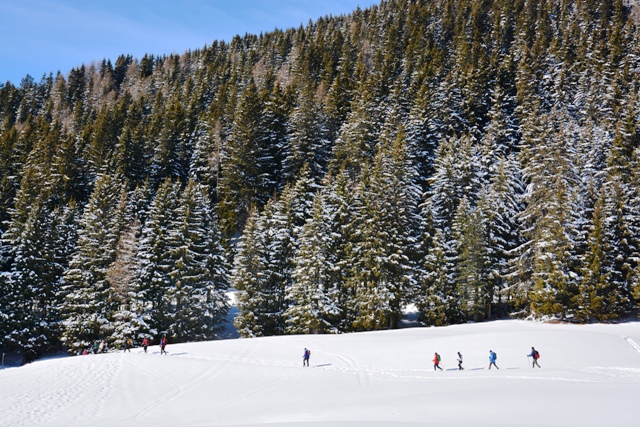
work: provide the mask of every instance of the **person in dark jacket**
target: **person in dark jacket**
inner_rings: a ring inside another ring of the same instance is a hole
[[[537,361],[538,360],[540,356],[538,351],[533,347],[531,347],[531,352],[528,356],[528,357],[532,357],[533,362],[532,364],[532,368],[538,367],[541,368]]]
[[[457,353],[458,357],[458,364],[459,370],[464,370],[464,368],[462,366],[463,361],[463,357],[461,353],[459,352]]]
[[[311,351],[306,348],[305,347],[303,354],[303,367],[306,365],[308,368],[309,366],[310,352]]]

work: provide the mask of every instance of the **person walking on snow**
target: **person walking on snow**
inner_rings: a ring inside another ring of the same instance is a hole
[[[309,366],[310,352],[311,351],[306,348],[305,347],[303,354],[303,367],[306,365],[308,368]]]
[[[163,336],[160,342],[161,352],[161,354],[165,354],[166,355],[167,353],[165,348],[166,348],[167,341],[166,336]]]
[[[463,361],[463,357],[461,353],[459,352],[457,353],[458,357],[458,364],[459,370],[464,370],[464,368],[462,366]]]
[[[147,348],[149,344],[147,337],[145,337],[142,342],[142,345],[145,353],[147,353]]]
[[[433,363],[434,361],[434,371],[436,371],[436,369],[440,369],[442,372],[442,368],[439,366],[441,359],[440,355],[436,352],[434,356]]]
[[[532,357],[533,361],[532,366],[533,369],[536,366],[540,368],[541,368],[537,361],[538,360],[540,356],[538,351],[533,347],[531,347],[531,352],[528,356],[528,357]]]
[[[492,365],[496,367],[496,369],[500,369],[499,368],[496,364],[497,357],[496,353],[491,350],[490,349],[490,354],[489,358],[490,362],[489,368],[490,370]]]
[[[128,337],[125,341],[125,347],[124,352],[128,352],[127,351],[131,352],[130,349],[130,348],[132,345],[132,340],[129,338]]]

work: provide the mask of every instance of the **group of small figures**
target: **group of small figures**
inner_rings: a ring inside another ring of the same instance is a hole
[[[539,367],[538,360],[540,356],[539,352],[533,347],[531,347],[531,353],[526,356],[531,357],[533,361],[532,364],[532,368]],[[493,351],[489,349],[489,361],[490,363],[488,369],[494,368],[499,369],[496,363],[497,358],[497,354]],[[442,371],[442,368],[439,366],[441,361],[441,356],[436,352],[433,359],[434,367],[434,372],[438,369]],[[463,361],[463,356],[458,350],[457,354],[458,370],[464,370],[462,365]]]
[[[104,339],[102,340],[96,340],[91,347],[84,349],[81,353],[82,355],[103,353],[107,353],[109,350],[108,345]],[[127,338],[124,342],[124,352],[131,352],[131,348],[135,345],[131,338]],[[167,354],[166,348],[167,342],[166,336],[163,336],[160,340],[159,344],[161,352],[161,354]],[[140,344],[146,354],[149,344],[149,339],[145,336]]]

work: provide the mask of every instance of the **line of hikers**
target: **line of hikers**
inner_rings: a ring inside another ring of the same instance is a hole
[[[538,362],[539,357],[540,359],[540,354],[532,345],[531,352],[526,356],[532,358],[532,368],[536,367],[541,368]],[[489,365],[488,369],[490,370],[493,365],[496,369],[500,369],[499,368],[496,363],[497,357],[497,353],[489,349]],[[433,359],[434,367],[434,371],[439,370],[443,369],[439,366],[441,361],[441,356],[436,352]],[[458,350],[457,354],[458,370],[464,370],[462,365],[463,361],[463,356]]]
[[[108,345],[104,339],[102,340],[96,340],[93,344],[89,349],[84,349],[82,353],[84,355],[88,355],[91,351],[93,354],[104,353],[109,351]],[[124,348],[123,352],[131,352],[131,349],[134,345],[133,341],[130,337],[124,340]],[[160,339],[159,343],[161,354],[167,354],[166,348],[167,342],[166,336],[164,336]],[[149,339],[145,336],[140,344],[143,348],[146,354],[149,344]]]
[[[527,357],[531,357],[533,361],[532,368],[536,367],[541,368],[538,362],[539,357],[540,359],[540,354],[532,345],[530,354],[527,355]],[[499,368],[496,363],[497,357],[497,353],[489,349],[489,361],[490,363],[488,369],[490,369],[494,365],[496,369],[500,369]],[[309,361],[311,352],[308,348],[304,348],[303,355],[303,367],[309,367]],[[433,359],[434,367],[434,371],[439,370],[443,369],[439,366],[441,361],[441,356],[436,352]],[[458,370],[464,370],[462,365],[463,361],[463,355],[458,350],[457,354]],[[145,351],[146,353],[146,346]]]

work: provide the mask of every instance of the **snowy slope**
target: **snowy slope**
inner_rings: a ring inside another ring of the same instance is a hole
[[[416,426],[420,425],[477,426],[631,426],[640,424],[640,322],[611,325],[555,325],[518,321],[501,321],[439,328],[421,328],[332,336],[291,336],[244,340],[229,340],[168,346],[169,356],[160,356],[158,346],[151,347],[149,355],[136,348],[132,353],[69,357],[40,361],[27,366],[0,371],[0,426],[273,426],[335,427],[352,426]],[[526,356],[533,344],[541,352],[541,369],[532,369]],[[489,349],[497,351],[500,370],[487,370]],[[434,372],[431,361],[435,350],[442,355],[443,372]],[[302,368],[302,348],[311,348],[311,368]],[[456,369],[455,354],[459,350],[464,354],[466,370],[461,372]]]

